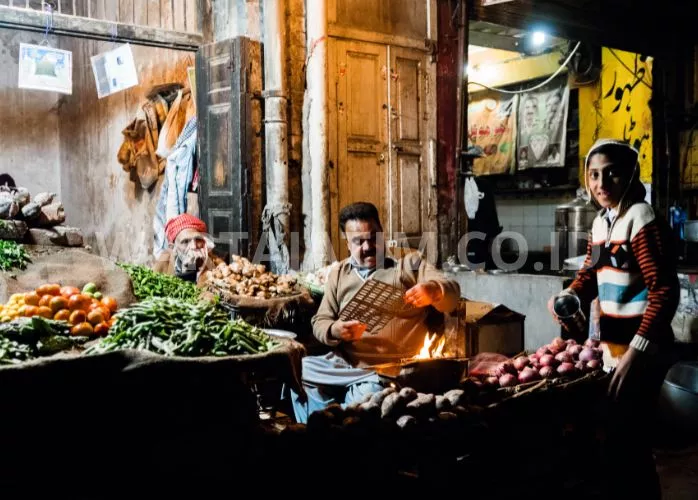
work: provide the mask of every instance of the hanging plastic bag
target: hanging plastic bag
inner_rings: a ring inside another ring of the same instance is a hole
[[[484,199],[484,194],[479,191],[476,181],[472,176],[465,179],[464,196],[465,209],[469,219],[474,219],[479,207],[479,200]]]

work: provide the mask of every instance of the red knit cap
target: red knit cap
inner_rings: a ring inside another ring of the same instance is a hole
[[[174,243],[177,236],[182,230],[189,229],[193,229],[202,233],[207,233],[207,227],[205,223],[198,218],[186,213],[185,213],[168,220],[165,227],[165,231],[167,238],[170,243]]]

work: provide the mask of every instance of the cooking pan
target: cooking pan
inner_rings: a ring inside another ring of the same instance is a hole
[[[395,384],[400,388],[405,387],[411,387],[419,392],[439,394],[458,387],[462,378],[468,375],[468,358],[429,358],[427,359],[411,359],[396,363],[390,363],[379,365],[373,367],[384,382]]]

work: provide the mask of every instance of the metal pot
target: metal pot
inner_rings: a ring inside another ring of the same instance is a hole
[[[698,420],[698,362],[692,361],[684,361],[676,364],[670,369],[664,381],[659,398],[659,414],[664,425],[663,431],[667,434],[674,445],[687,446],[698,442],[698,430],[695,425]]]
[[[557,234],[557,238],[561,261],[571,257],[585,254],[586,252],[588,233],[591,229],[592,224],[597,212],[593,206],[579,197],[568,203],[556,207],[555,218],[555,231]]]

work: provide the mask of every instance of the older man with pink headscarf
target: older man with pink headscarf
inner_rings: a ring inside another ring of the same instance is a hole
[[[198,282],[203,273],[214,268],[222,260],[213,254],[214,243],[207,233],[207,226],[202,220],[189,214],[184,213],[168,220],[165,226],[165,232],[170,248],[162,253],[155,265],[154,270],[162,273],[174,275],[189,281]]]

